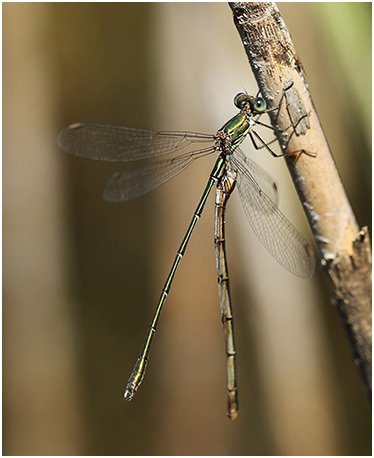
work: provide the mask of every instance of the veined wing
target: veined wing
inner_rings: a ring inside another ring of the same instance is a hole
[[[230,161],[234,168],[238,173],[238,177],[237,181],[240,198],[247,218],[253,230],[258,238],[265,247],[281,265],[294,274],[301,277],[310,277],[314,271],[315,261],[312,249],[306,240],[281,212],[274,202],[259,186],[247,169],[247,162],[242,161],[241,157],[235,151]]]
[[[214,148],[207,148],[200,151],[182,155],[169,159],[148,162],[138,166],[131,167],[115,173],[110,179],[105,187],[103,196],[106,201],[115,202],[126,201],[140,196],[156,188],[174,177],[185,169],[197,159],[201,157],[215,152]]]
[[[180,150],[194,143],[201,142],[201,143],[214,142],[213,135],[190,132],[162,132],[124,127],[97,124],[83,123],[75,123],[70,125],[61,131],[57,140],[58,144],[62,150],[73,155],[86,158],[111,162],[122,161],[132,161],[150,159]]]
[[[275,182],[269,174],[251,159],[245,155],[245,153],[239,148],[235,148],[234,156],[238,162],[245,164],[246,169],[248,169],[251,175],[251,177],[261,190],[262,189],[266,194],[273,201],[275,205],[278,205],[278,199],[279,199],[277,186]]]

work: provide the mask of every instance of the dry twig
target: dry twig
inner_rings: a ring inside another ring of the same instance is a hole
[[[291,124],[297,124],[292,135],[277,134],[283,152],[302,152],[286,156],[286,161],[313,233],[321,258],[321,263],[330,278],[333,291],[333,301],[336,305],[348,333],[353,349],[355,362],[361,369],[366,384],[371,394],[371,255],[369,235],[366,227],[360,230],[348,200],[313,104],[306,82],[302,64],[296,52],[285,24],[275,3],[267,2],[251,2],[247,3],[229,3],[234,15],[234,20],[262,94],[269,106],[276,106],[282,92],[287,87],[292,86],[286,93],[286,103],[282,104],[279,115],[275,112],[270,114],[273,126],[279,129],[285,129]]]

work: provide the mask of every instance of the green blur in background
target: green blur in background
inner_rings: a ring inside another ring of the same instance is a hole
[[[329,291],[320,270],[309,280],[301,280],[284,271],[263,249],[252,234],[234,196],[227,212],[227,245],[237,340],[240,410],[237,422],[227,420],[225,358],[215,267],[213,236],[213,200],[211,196],[175,279],[159,325],[145,380],[131,404],[121,398],[172,260],[209,175],[212,158],[205,159],[160,189],[136,200],[117,205],[104,203],[100,194],[107,178],[121,166],[68,157],[57,148],[56,137],[62,127],[77,120],[162,130],[214,132],[236,112],[231,100],[238,91],[258,92],[227,3],[3,3],[3,455],[371,455],[371,412],[360,376],[352,360],[351,349],[337,313],[329,301]],[[371,224],[371,3],[278,3],[306,72],[307,82],[359,225]],[[280,189],[282,211],[312,241],[311,235],[283,162],[254,151],[248,142],[242,149],[275,177]]]

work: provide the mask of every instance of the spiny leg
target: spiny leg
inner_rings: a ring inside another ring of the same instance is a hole
[[[258,121],[258,119],[253,119],[253,121],[257,124],[270,129],[275,132],[279,133],[283,133],[285,132],[292,127],[295,129],[299,124],[302,120],[310,115],[310,112],[301,116],[296,123],[292,123],[287,127],[285,129],[281,129],[265,123]]]
[[[253,145],[257,150],[265,147],[270,153],[273,157],[280,157],[291,156],[295,155],[299,153],[303,153],[307,155],[312,157],[316,157],[316,153],[301,149],[297,151],[285,152],[283,152],[279,154],[275,153],[268,145],[276,141],[278,139],[275,139],[268,143],[265,143],[264,141],[257,132],[253,131],[248,133],[250,134],[249,135]],[[262,144],[263,145],[259,147],[256,143],[254,138],[253,135],[254,135],[259,139]],[[288,141],[287,144],[288,146]]]
[[[277,154],[268,146],[277,141],[277,138],[275,138],[269,142],[266,143],[255,131],[249,132],[249,133],[253,146],[257,150],[265,148],[271,153],[273,157],[281,157],[289,155],[293,155],[299,152],[303,152],[313,157],[317,154],[311,153],[305,150],[301,150],[293,152],[288,152]],[[259,121],[260,114],[257,119],[253,118],[253,122],[266,128],[271,129],[275,133],[283,134],[284,133],[291,128],[293,128],[293,130],[287,141],[285,148],[286,149],[292,136],[295,132],[295,129],[304,118],[309,116],[310,113],[306,113],[300,117],[296,123],[292,123],[287,127],[285,129],[281,129],[272,125],[267,124]],[[280,108],[287,91],[295,84],[291,81],[289,85],[283,89],[281,97],[277,106],[267,110],[263,113],[267,113],[277,111],[275,121],[276,123],[279,115]],[[261,141],[261,147],[257,144],[251,132]]]
[[[275,138],[269,142],[266,143],[256,131],[252,130],[249,133],[252,143],[255,149],[258,150],[265,148],[271,153],[273,157],[281,157],[294,155],[298,153],[304,153],[312,157],[316,157],[316,153],[307,151],[303,149],[296,151],[289,152],[285,152],[277,154],[268,146],[277,141],[277,138]],[[283,129],[278,129],[254,119],[255,123],[272,130],[278,133],[283,133],[292,127],[295,129],[298,125],[305,117],[309,116],[310,113],[307,113],[302,116],[299,119],[295,124],[290,124],[287,128]],[[295,131],[293,130],[286,143],[285,147],[286,149]],[[254,135],[261,141],[261,147],[257,144],[253,136]]]
[[[253,118],[253,122],[264,127],[269,129],[276,133],[284,133],[291,128],[295,129],[304,118],[309,116],[310,112],[303,115],[298,119],[296,123],[292,123],[287,127],[285,129],[281,129],[276,126],[271,125],[258,121],[262,114],[259,114],[257,118]],[[281,105],[287,91],[294,85],[292,81],[287,87],[283,89],[282,95],[278,104],[278,105],[270,109],[265,110],[263,114],[275,111],[277,111],[277,116],[276,114],[275,122],[277,122],[280,110]],[[256,149],[262,149],[265,145],[264,141],[264,146],[257,146],[255,143],[254,145]],[[288,140],[287,145],[294,132],[294,130]],[[276,139],[266,144],[269,145],[275,141]],[[260,90],[258,93],[259,94]]]
[[[252,131],[261,142],[263,144],[260,146],[257,145],[254,139],[250,134],[251,139],[254,146],[257,150],[261,149],[265,147],[274,157],[290,156],[303,153],[312,157],[316,157],[317,153],[308,151],[304,149],[299,150],[290,152],[286,152],[279,154],[277,154],[268,146],[277,140],[277,138],[267,143],[264,142],[257,132]],[[283,134],[284,133],[291,128],[293,128],[292,132],[288,138],[284,149],[287,149],[290,141],[295,132],[297,127],[301,121],[310,115],[310,111],[309,113],[302,114],[296,122],[292,122],[289,126],[284,129],[279,128],[262,122],[258,120],[259,118],[253,120],[255,123],[264,127],[270,129],[275,133]],[[293,85],[293,80],[287,87],[283,89],[281,98],[277,106],[265,111],[266,114],[273,111],[277,111],[276,117],[274,122],[276,123],[280,112],[280,108],[284,98],[287,92]]]
[[[215,246],[219,293],[222,317],[226,354],[227,376],[228,404],[228,417],[233,420],[238,417],[238,393],[236,373],[236,354],[233,324],[233,318],[229,285],[229,281],[225,245],[225,211],[227,202],[236,182],[236,173],[228,171],[222,179],[217,183],[215,209]]]

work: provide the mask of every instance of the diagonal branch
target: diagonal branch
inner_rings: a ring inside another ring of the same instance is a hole
[[[361,369],[367,387],[371,394],[371,257],[369,234],[366,227],[360,230],[349,202],[325,137],[306,83],[302,64],[296,52],[285,24],[275,3],[269,2],[249,2],[247,3],[230,3],[236,25],[261,92],[269,107],[276,106],[285,88],[290,87],[285,93],[286,103],[282,103],[279,113],[275,112],[269,113],[273,125],[278,131],[286,129],[291,122],[295,127],[291,136],[280,132],[277,136],[283,151],[291,154],[286,157],[287,164],[313,233],[321,259],[321,263],[331,282],[334,302],[344,323],[353,348],[355,362]]]

